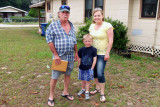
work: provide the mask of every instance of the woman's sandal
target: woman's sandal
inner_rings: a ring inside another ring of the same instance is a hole
[[[96,89],[90,92],[91,96],[92,95],[100,92],[100,90]]]
[[[105,102],[106,100],[105,95],[101,94],[100,99],[101,102]]]
[[[53,107],[54,106],[54,100],[50,100],[50,99],[48,99],[48,106]],[[51,103],[49,104],[49,103]],[[50,105],[51,104],[51,105]],[[52,104],[53,104],[53,105]]]

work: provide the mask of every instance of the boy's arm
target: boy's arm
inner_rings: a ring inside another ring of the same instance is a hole
[[[93,60],[92,67],[90,68],[94,69],[95,65],[96,65],[97,57],[96,55],[94,58],[93,56]]]

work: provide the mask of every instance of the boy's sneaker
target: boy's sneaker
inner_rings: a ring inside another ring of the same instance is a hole
[[[85,93],[85,99],[88,100],[90,99],[89,93]]]
[[[80,96],[85,93],[85,90],[82,89],[82,91],[81,89],[77,95]]]

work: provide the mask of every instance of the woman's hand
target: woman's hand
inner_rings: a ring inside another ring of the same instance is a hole
[[[109,60],[110,56],[108,53],[106,53],[104,58],[105,62],[107,60]]]

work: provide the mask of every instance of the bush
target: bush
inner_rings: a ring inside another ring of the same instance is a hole
[[[48,23],[46,27],[45,28],[45,32],[49,26],[52,22],[53,21],[48,21]]]
[[[3,22],[3,18],[0,17],[0,23]]]
[[[118,50],[123,50],[127,49],[127,46],[126,46],[129,40],[128,41],[127,33],[128,29],[123,23],[123,22],[118,21],[120,20],[113,20],[110,18],[105,18],[104,21],[111,23],[114,29],[114,38],[113,49]],[[80,41],[82,40],[83,35],[89,33],[89,27],[92,23],[92,20],[94,19],[86,19],[85,23],[87,24],[85,26],[79,27],[78,32],[77,40]]]
[[[12,16],[9,18],[12,19],[12,22],[38,22],[38,17],[37,19],[29,16],[22,17]]]
[[[92,19],[90,19],[86,18],[85,21],[85,26],[80,26],[78,29],[78,31],[77,40],[81,42],[84,34],[90,33],[89,32],[89,28],[92,23]]]

